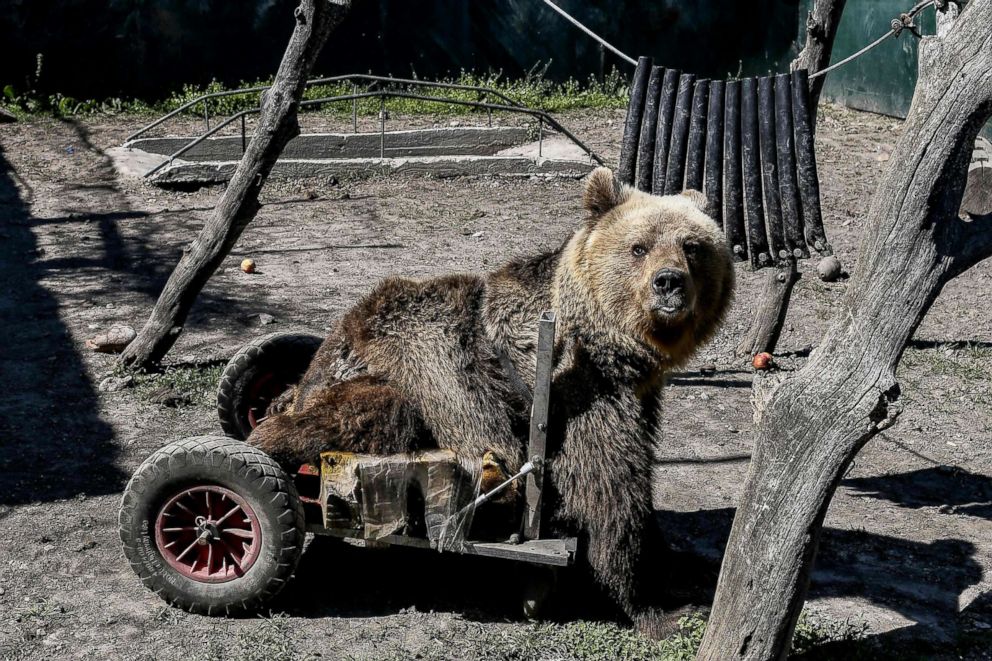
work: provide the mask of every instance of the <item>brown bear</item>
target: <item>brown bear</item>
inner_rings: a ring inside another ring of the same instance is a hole
[[[496,455],[513,472],[524,462],[529,414],[525,388],[533,388],[538,315],[544,310],[555,310],[558,322],[548,435],[552,520],[558,531],[579,534],[584,541],[589,565],[596,580],[630,616],[635,617],[643,604],[635,590],[643,539],[651,509],[651,478],[663,375],[683,363],[716,331],[731,300],[734,278],[731,256],[717,224],[702,211],[706,200],[696,191],[660,198],[620,184],[609,169],[599,168],[588,176],[584,198],[588,218],[563,246],[549,253],[515,261],[486,276],[458,275],[421,280],[388,278],[346,314],[316,354],[306,375],[247,440],[288,466],[314,460],[324,449],[386,454],[441,446],[468,458]]]

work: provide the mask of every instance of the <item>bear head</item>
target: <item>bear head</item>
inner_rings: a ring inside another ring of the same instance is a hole
[[[566,247],[565,261],[570,285],[584,291],[577,296],[583,301],[584,315],[647,344],[662,354],[666,368],[683,364],[701,344],[705,343],[717,330],[733,297],[734,277],[732,258],[719,225],[703,211],[707,203],[702,193],[690,190],[678,195],[656,196],[620,184],[608,168],[598,168],[588,176],[583,203],[590,216]]]

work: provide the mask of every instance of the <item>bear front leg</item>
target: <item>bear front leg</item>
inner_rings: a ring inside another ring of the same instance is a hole
[[[417,408],[394,387],[381,378],[365,375],[331,385],[309,396],[302,411],[295,407],[265,419],[247,439],[248,443],[266,452],[282,465],[293,470],[303,463],[316,462],[323,451],[342,451],[382,455],[408,452],[435,446]]]

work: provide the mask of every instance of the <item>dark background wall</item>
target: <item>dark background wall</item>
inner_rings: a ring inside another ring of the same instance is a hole
[[[293,26],[294,0],[4,0],[0,2],[0,86],[11,84],[23,90],[36,69],[36,54],[44,55],[39,92],[61,92],[77,98],[138,97],[154,102],[187,83],[204,84],[216,79],[228,85],[273,75]],[[632,68],[600,47],[538,0],[356,0],[353,12],[332,36],[314,73],[324,75],[362,72],[431,78],[456,76],[463,70],[485,73],[496,70],[513,79],[546,65],[546,77],[558,81],[573,78],[583,81],[616,67],[626,76]],[[564,8],[631,56],[654,55],[659,62],[709,77],[725,77],[783,71],[798,51],[810,0],[703,0],[556,0]],[[902,116],[908,108],[916,78],[916,39],[906,32],[829,76],[824,97],[858,108]],[[849,0],[835,48],[835,61],[853,52],[886,31],[891,18],[906,10],[911,0]],[[933,11],[928,9],[920,19],[926,33],[933,33]]]
[[[130,97],[159,98],[186,83],[205,83],[215,79],[231,84],[274,74],[292,26],[293,0],[4,0],[0,5],[0,85],[11,84],[21,88],[34,71],[36,53],[44,54],[40,92],[58,91],[78,98]],[[354,11],[331,38],[316,70],[323,75],[359,72],[427,77],[458,75],[461,70],[500,71],[513,78],[522,75],[539,63],[549,64],[546,75],[556,81],[598,74],[602,63],[599,47],[537,0],[356,0]],[[666,64],[713,76],[764,72],[793,57],[800,0],[714,0],[689,4],[681,0],[560,0],[560,4],[629,54],[653,54]],[[605,69],[627,67],[611,54],[605,58]]]

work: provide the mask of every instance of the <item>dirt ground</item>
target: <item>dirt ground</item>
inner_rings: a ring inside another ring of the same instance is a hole
[[[510,258],[560,244],[581,219],[579,182],[565,179],[395,178],[358,181],[272,181],[263,192],[264,207],[202,294],[168,362],[203,391],[177,406],[163,404],[150,385],[109,392],[99,386],[113,370],[113,357],[88,351],[83,342],[118,321],[140,327],[177,258],[204,221],[221,190],[163,191],[140,181],[118,179],[104,150],[117,145],[142,119],[103,119],[76,121],[38,120],[0,127],[0,310],[6,323],[0,341],[0,558],[0,658],[142,659],[147,658],[538,658],[556,630],[521,621],[508,585],[514,570],[503,564],[424,552],[370,551],[339,552],[316,540],[306,553],[296,578],[271,607],[275,618],[213,619],[172,610],[143,588],[121,555],[116,519],[120,494],[132,470],[155,449],[179,437],[220,432],[208,390],[195,379],[216,376],[217,366],[250,338],[276,330],[302,329],[320,334],[380,278],[487,270]],[[987,300],[992,287],[992,263],[984,263],[948,285],[915,336],[899,371],[907,408],[895,426],[869,443],[843,480],[827,517],[808,606],[812,617],[865,629],[860,649],[871,657],[992,658],[992,539],[992,319]],[[685,606],[707,605],[751,450],[750,368],[733,357],[733,347],[748,323],[762,277],[740,269],[737,301],[723,331],[686,371],[672,376],[666,395],[655,491],[656,515],[673,548],[689,559]],[[825,106],[818,127],[817,145],[827,234],[846,269],[855,265],[868,200],[901,129],[897,120]],[[804,263],[778,353],[786,370],[800,365],[823,333],[847,283],[820,283],[811,263]],[[562,122],[611,161],[616,159],[623,112],[584,111],[562,115]],[[258,261],[258,273],[245,275],[237,265],[247,255]],[[420,118],[410,123],[451,122],[451,118]],[[698,371],[705,363],[717,366],[715,375]]]

